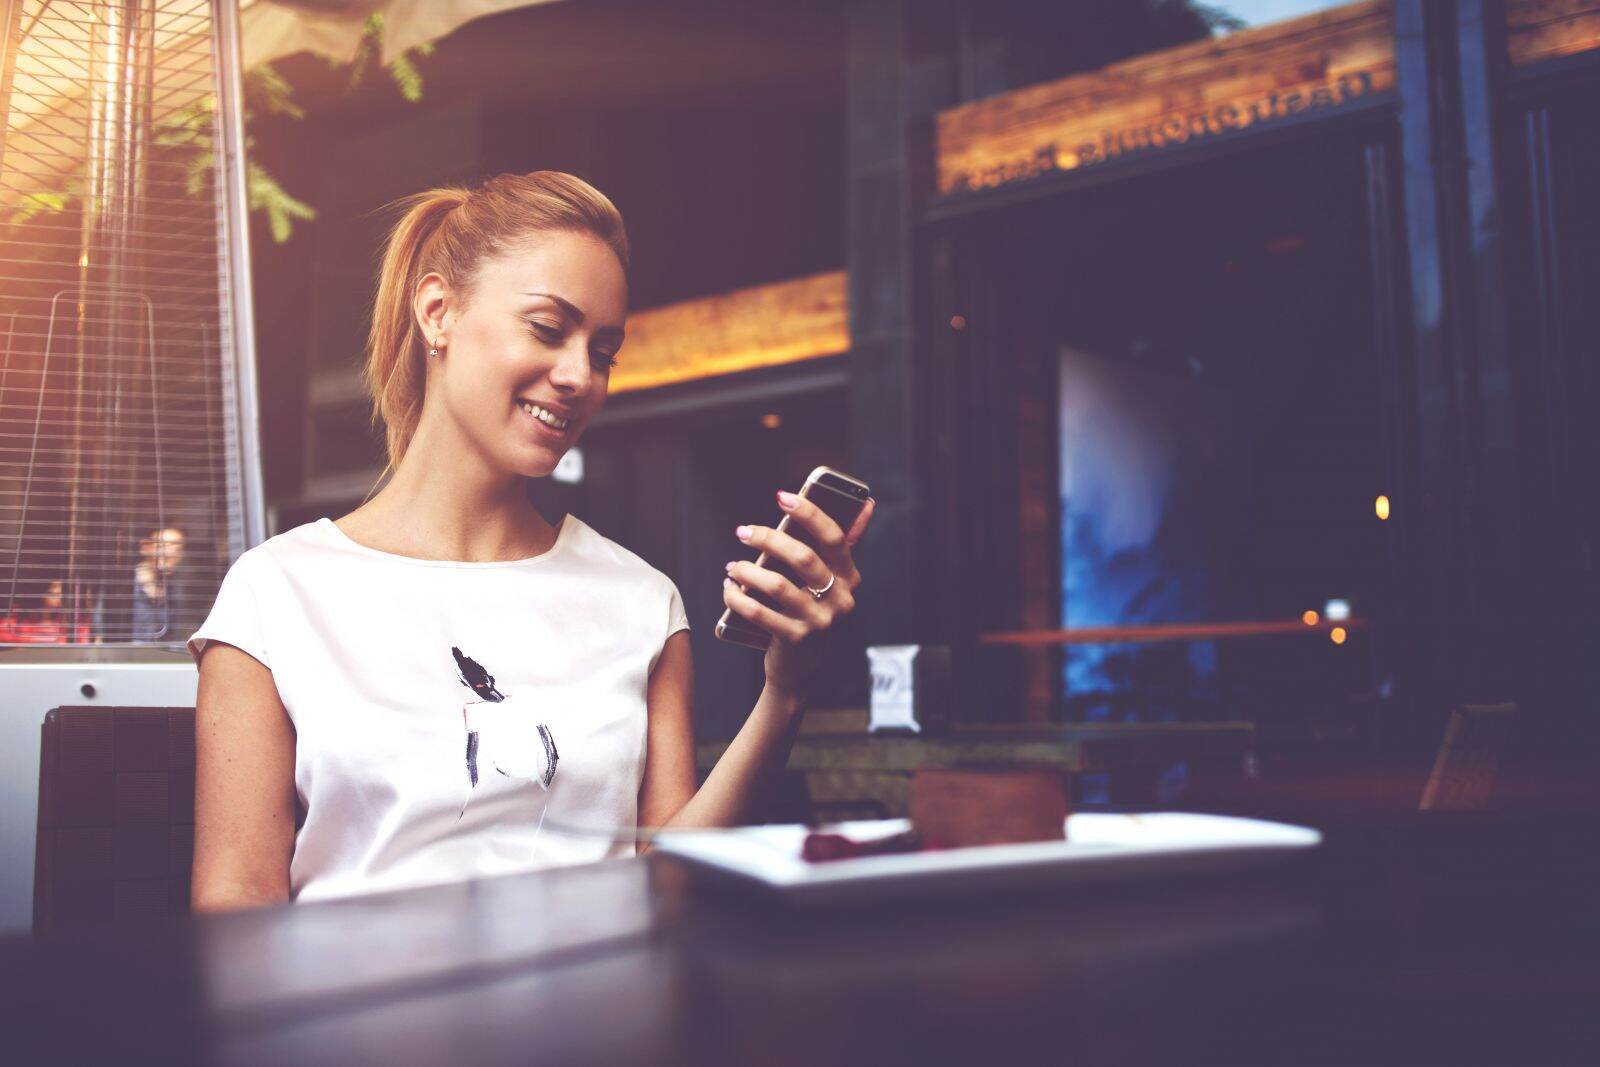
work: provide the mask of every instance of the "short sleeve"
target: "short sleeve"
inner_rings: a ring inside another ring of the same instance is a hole
[[[662,580],[666,592],[665,617],[665,625],[661,633],[660,642],[652,653],[648,667],[649,673],[653,671],[667,640],[673,633],[690,628],[683,602],[675,583],[662,574]]]
[[[670,636],[679,630],[691,628],[686,613],[680,594],[675,584],[668,578],[669,597],[668,620],[666,636]]]
[[[198,668],[203,651],[209,641],[218,641],[238,647],[270,669],[271,662],[263,616],[259,569],[261,561],[255,550],[251,550],[238,557],[226,573],[207,616],[198,629],[188,638],[186,645]]]

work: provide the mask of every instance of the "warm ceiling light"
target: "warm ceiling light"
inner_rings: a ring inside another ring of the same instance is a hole
[[[1385,495],[1380,495],[1376,498],[1375,507],[1376,516],[1381,520],[1387,520],[1390,516],[1390,503],[1389,498]]]
[[[770,429],[774,429],[781,425],[781,416],[776,413],[767,413],[761,418],[761,423],[764,428]]]
[[[964,329],[966,325],[966,320],[964,316],[960,315],[954,315],[950,320],[950,324],[951,328],[958,331]]]
[[[1307,627],[1316,626],[1319,621],[1319,616],[1317,612],[1312,610],[1308,610],[1302,614],[1302,620]]]
[[[1344,644],[1347,638],[1347,631],[1342,627],[1334,627],[1330,632],[1330,638],[1334,644],[1339,645]]]

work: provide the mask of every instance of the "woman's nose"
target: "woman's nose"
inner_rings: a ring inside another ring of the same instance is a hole
[[[594,372],[589,359],[586,345],[575,339],[561,349],[549,374],[551,382],[565,387],[578,395],[587,395]]]

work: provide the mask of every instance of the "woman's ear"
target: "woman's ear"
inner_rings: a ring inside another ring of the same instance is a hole
[[[429,272],[419,282],[413,304],[413,310],[425,343],[433,344],[445,333],[449,304],[448,287],[441,275],[436,272]]]

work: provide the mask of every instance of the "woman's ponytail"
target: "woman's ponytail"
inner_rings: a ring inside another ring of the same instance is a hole
[[[469,196],[466,191],[447,187],[428,190],[401,198],[391,205],[404,211],[386,239],[371,317],[364,385],[373,403],[371,418],[373,427],[385,426],[388,464],[385,474],[397,466],[414,432],[421,413],[425,368],[418,359],[419,337],[412,302],[417,284],[428,269],[439,269],[440,263],[422,269],[427,246],[445,218]]]

